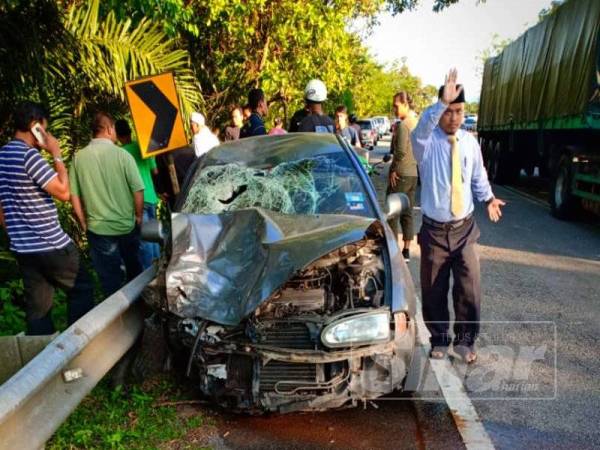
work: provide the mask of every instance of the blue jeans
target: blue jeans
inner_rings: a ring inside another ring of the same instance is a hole
[[[139,257],[140,239],[137,225],[131,232],[123,235],[110,236],[98,235],[90,231],[87,234],[92,262],[95,269],[98,274],[104,295],[107,297],[121,288],[126,282],[130,281],[142,272],[142,266]],[[121,267],[123,262],[125,266],[125,275]]]
[[[160,258],[160,248],[157,243],[145,241],[141,241],[140,250],[140,258],[143,269],[149,268],[153,261],[154,260]],[[144,203],[143,216],[143,222],[146,222],[152,219],[156,219],[156,205],[149,203]]]

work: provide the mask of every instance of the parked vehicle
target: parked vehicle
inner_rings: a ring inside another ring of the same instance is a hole
[[[389,118],[384,116],[377,116],[372,118],[377,122],[377,124],[379,132],[379,138],[381,138],[386,135],[388,135],[391,131],[391,124]]]
[[[551,178],[550,201],[552,213],[558,218],[570,218],[581,206],[600,215],[600,45],[600,1],[568,0],[545,19],[530,29],[508,46],[496,57],[488,59],[485,63],[479,111],[478,132],[489,175],[496,183],[512,183],[523,168],[527,174],[533,174],[535,165],[539,167],[540,174]]]
[[[374,189],[354,150],[344,140],[333,135],[296,132],[288,135],[255,137],[224,144],[211,150],[191,169],[169,226],[171,233],[166,242],[167,253],[160,262],[159,274],[144,293],[145,302],[161,316],[173,355],[185,358],[184,364],[204,394],[225,407],[252,413],[320,410],[348,406],[401,389],[412,359],[415,343],[415,289],[387,220],[397,216],[407,201],[400,193],[388,196],[386,212],[380,211]]]
[[[467,131],[474,132],[478,131],[477,130],[477,117],[475,116],[466,116],[463,123],[461,126],[461,128]]]
[[[377,145],[379,137],[377,126],[373,119],[362,119],[357,122],[361,129],[360,135],[361,145],[366,148],[370,148],[371,149]]]

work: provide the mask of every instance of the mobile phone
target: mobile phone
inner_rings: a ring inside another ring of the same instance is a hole
[[[45,142],[43,134],[43,129],[40,123],[36,122],[30,130],[35,137],[38,142],[39,143],[43,145]]]

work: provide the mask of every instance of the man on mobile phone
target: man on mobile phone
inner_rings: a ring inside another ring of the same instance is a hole
[[[14,138],[0,149],[0,222],[6,229],[10,242],[10,249],[14,253],[23,277],[25,303],[26,307],[27,334],[32,335],[52,334],[55,330],[50,316],[53,302],[54,288],[60,288],[66,291],[68,300],[68,324],[73,323],[93,307],[93,286],[75,245],[61,227],[53,197],[64,202],[70,199],[68,174],[61,157],[61,151],[57,140],[45,130],[48,124],[48,115],[40,105],[32,102],[23,102],[13,113],[15,131]],[[47,150],[53,157],[54,170],[39,153],[40,148]]]
[[[123,262],[126,270],[126,280],[129,281],[143,271],[139,256],[140,240],[139,226],[142,224],[144,200],[144,185],[133,157],[115,144],[117,139],[114,119],[106,113],[100,112],[94,115],[91,126],[93,138],[88,145],[77,153],[72,163],[69,177],[71,188],[71,199],[76,217],[87,233],[91,257],[105,295],[109,296],[118,290],[125,282],[121,266]]]

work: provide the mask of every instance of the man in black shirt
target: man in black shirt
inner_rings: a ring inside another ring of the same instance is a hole
[[[268,108],[264,93],[261,88],[251,89],[248,95],[248,103],[252,111],[251,115],[240,131],[240,138],[244,138],[254,136],[265,135],[267,134],[263,119],[268,113]]]
[[[322,104],[327,98],[327,91],[325,85],[321,80],[313,79],[307,85],[305,91],[305,100],[310,113],[301,121],[297,131],[304,132],[331,133],[335,133],[335,123],[331,118],[323,113]]]
[[[244,124],[243,119],[243,112],[241,106],[236,105],[231,108],[230,112],[231,118],[231,124],[225,128],[224,137],[224,141],[234,141],[240,139],[240,133],[241,129]]]
[[[304,118],[310,114],[308,103],[306,103],[303,108],[295,112],[292,117],[290,123],[288,131],[291,132],[298,132],[299,130],[300,124]]]

